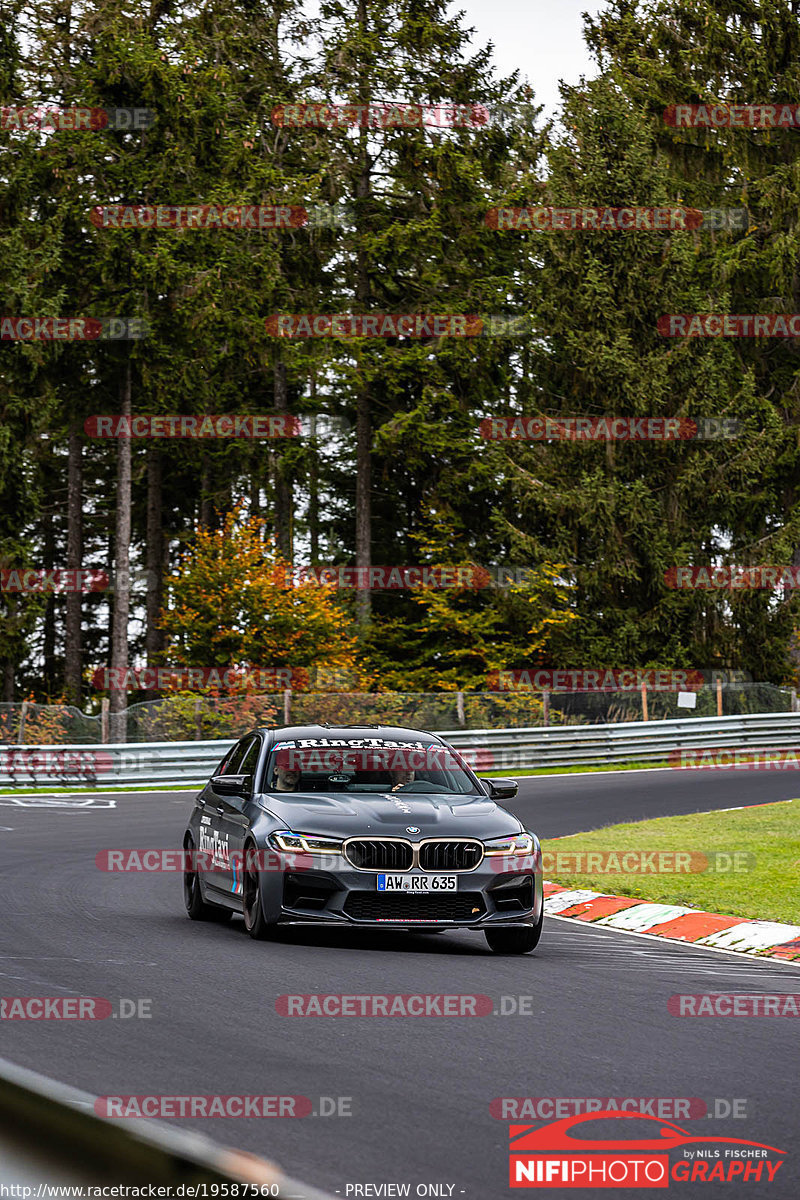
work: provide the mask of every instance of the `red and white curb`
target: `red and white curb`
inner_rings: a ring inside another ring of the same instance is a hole
[[[547,914],[605,926],[623,931],[648,934],[672,940],[740,952],[756,956],[784,960],[800,959],[800,926],[721,915],[681,906],[655,903],[580,889],[570,889],[548,882],[544,882],[545,910]]]

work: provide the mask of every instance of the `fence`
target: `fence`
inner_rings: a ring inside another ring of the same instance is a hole
[[[683,749],[736,747],[774,749],[800,747],[800,713],[594,725],[443,731],[442,736],[480,773],[578,765],[663,761]],[[225,740],[107,745],[95,750],[84,745],[69,746],[9,747],[0,750],[0,787],[25,789],[34,786],[184,785],[188,787],[205,783],[233,741]],[[76,796],[75,805],[91,802]]]
[[[792,712],[798,709],[796,690],[763,683],[723,683],[717,688],[704,687],[696,692],[696,709],[678,709],[678,693],[642,690],[599,692],[562,692],[318,693],[295,692],[217,697],[183,693],[129,706],[123,713],[107,715],[107,707],[93,716],[73,707],[40,705],[28,702],[0,705],[0,743],[36,745],[51,744],[139,743],[237,738],[258,724],[393,724],[438,731],[461,729],[521,728],[601,724],[770,713]]]

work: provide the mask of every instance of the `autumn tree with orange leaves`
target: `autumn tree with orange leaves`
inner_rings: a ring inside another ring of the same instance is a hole
[[[167,580],[167,601],[160,618],[168,640],[167,659],[176,666],[323,668],[330,672],[352,673],[356,665],[356,641],[350,619],[338,603],[333,588],[305,579],[292,582],[290,565],[277,553],[272,539],[265,534],[265,521],[258,517],[245,518],[240,508],[228,513],[220,529],[198,528],[177,569]]]

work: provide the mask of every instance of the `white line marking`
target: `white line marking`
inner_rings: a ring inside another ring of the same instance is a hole
[[[736,806],[724,809],[710,810],[707,813],[695,814],[690,815],[709,815],[712,813],[732,811],[742,811],[751,808],[760,807],[772,804],[789,803],[795,803],[794,799],[771,801],[765,801],[751,805]]]

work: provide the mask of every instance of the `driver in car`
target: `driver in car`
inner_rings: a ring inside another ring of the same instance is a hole
[[[413,782],[415,778],[415,772],[413,769],[404,768],[391,771],[392,779],[392,792],[399,790]]]
[[[297,768],[282,766],[276,766],[273,777],[273,785],[275,790],[281,792],[296,792],[300,777],[300,772]]]

